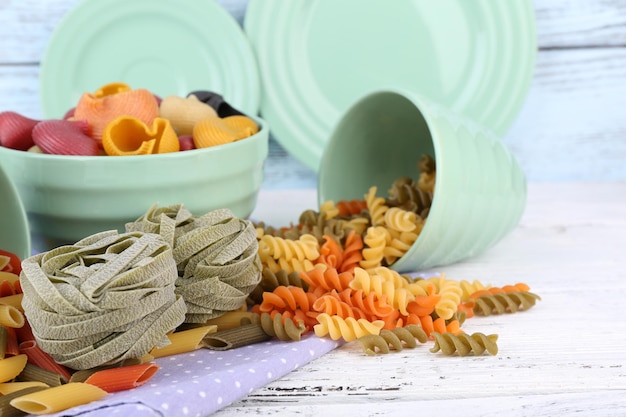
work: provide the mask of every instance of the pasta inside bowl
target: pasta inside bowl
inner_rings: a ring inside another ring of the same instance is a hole
[[[371,187],[375,187],[379,196],[385,195],[399,178],[406,177],[417,181],[420,176],[419,160],[425,154],[433,158],[436,173],[431,205],[419,235],[406,252],[390,266],[404,273],[452,263],[479,254],[495,244],[516,226],[524,209],[526,196],[526,181],[520,166],[510,152],[493,133],[454,112],[411,92],[400,90],[383,90],[368,94],[355,103],[342,117],[332,134],[321,161],[318,188],[318,198],[320,206],[325,202],[368,198]],[[383,200],[379,206],[389,202]]]
[[[184,204],[190,211],[200,214],[219,208],[228,208],[239,217],[247,218],[254,208],[263,178],[263,167],[268,151],[269,128],[263,119],[253,118],[259,127],[259,132],[247,138],[215,147],[152,155],[122,156],[74,156],[39,154],[0,147],[0,165],[15,185],[25,208],[35,251],[43,251],[67,243],[73,243],[87,236],[106,230],[123,231],[125,223],[135,220],[155,204],[161,205]]]

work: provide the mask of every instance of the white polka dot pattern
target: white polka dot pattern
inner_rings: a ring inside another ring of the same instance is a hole
[[[326,338],[319,338],[312,334],[305,337],[300,342],[283,342],[275,340],[225,351],[217,351],[202,349],[184,354],[160,358],[155,361],[161,368],[151,380],[143,386],[130,390],[110,394],[103,399],[56,414],[48,414],[49,417],[73,416],[90,417],[128,416],[139,417],[168,416],[206,416],[226,406],[297,368],[319,357],[337,347],[339,343]]]

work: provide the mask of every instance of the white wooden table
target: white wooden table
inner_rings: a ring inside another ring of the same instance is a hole
[[[456,264],[434,269],[453,279],[477,279],[497,286],[524,281],[543,299],[527,311],[507,315],[470,318],[463,326],[467,332],[498,333],[499,352],[496,356],[450,357],[429,352],[430,344],[374,357],[366,356],[357,343],[347,344],[296,370],[215,414],[220,417],[248,415],[313,416],[359,415],[364,416],[574,416],[626,417],[626,322],[623,317],[626,297],[626,182],[604,183],[530,183],[526,210],[519,226],[501,242],[478,257]],[[280,226],[295,220],[302,210],[316,206],[315,190],[263,191],[254,217]]]

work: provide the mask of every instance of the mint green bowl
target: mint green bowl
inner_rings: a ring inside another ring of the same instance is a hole
[[[220,208],[229,208],[237,216],[245,218],[253,211],[263,179],[263,166],[268,153],[269,128],[264,120],[255,118],[261,130],[251,137],[232,143],[215,147],[167,154],[131,156],[99,156],[93,157],[50,155],[19,151],[0,147],[0,165],[17,188],[27,215],[34,251],[43,251],[67,243],[72,243],[97,232],[116,229],[123,232],[125,223],[136,219],[142,215],[154,204],[162,206],[181,203],[193,213],[199,215]]]
[[[23,259],[31,255],[31,243],[26,214],[17,189],[0,165],[0,194],[1,198],[0,207],[0,249],[11,252]]]
[[[318,184],[318,199],[320,204],[328,200],[362,199],[372,185],[378,187],[377,195],[386,197],[394,180],[404,175],[416,179],[419,175],[417,163],[421,155],[428,154],[435,158],[437,173],[433,202],[422,232],[408,251],[390,267],[401,272],[412,272],[449,264],[477,255],[496,244],[517,225],[525,207],[526,197],[526,181],[522,170],[512,154],[494,134],[452,112],[417,95],[403,90],[385,90],[368,94],[350,107],[338,122],[323,153]]]

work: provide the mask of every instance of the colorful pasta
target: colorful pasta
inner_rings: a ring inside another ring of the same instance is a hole
[[[23,327],[25,320],[23,313],[17,308],[11,305],[0,304],[0,325],[7,327],[16,328]]]
[[[107,392],[91,384],[73,382],[56,387],[48,388],[20,396],[11,400],[10,405],[26,413],[35,414],[47,414],[57,412],[79,405],[88,403],[102,398],[106,396]]]
[[[263,301],[259,307],[259,312],[268,312],[276,310],[283,311],[288,310],[293,311],[299,309],[306,313],[309,311],[311,306],[315,300],[315,296],[309,292],[305,292],[302,288],[298,287],[279,286],[271,292],[265,292],[263,295]]]
[[[20,391],[26,388],[35,387],[39,387],[46,388],[48,387],[45,383],[37,381],[30,381],[26,382],[10,382],[0,383],[0,400],[4,396],[15,392]],[[0,415],[5,415],[0,412]]]
[[[294,241],[268,235],[264,235],[259,241],[259,255],[270,256],[274,259],[283,259],[289,262],[293,259],[300,261],[308,260],[313,261],[317,260],[319,256],[319,244],[317,239],[312,235],[302,235],[299,239]]]
[[[226,330],[216,332],[206,336],[203,340],[203,347],[214,350],[227,350],[262,342],[271,338],[271,336],[266,333],[260,325],[253,323],[252,323]]]
[[[306,328],[303,321],[294,321],[292,318],[284,317],[280,314],[274,314],[273,316],[269,313],[262,313],[251,320],[247,319],[242,320],[242,325],[253,323],[260,326],[266,334],[272,337],[276,337],[282,341],[297,341],[301,339],[301,335],[306,331]]]
[[[376,320],[372,322],[364,319],[357,319],[350,317],[345,319],[338,316],[332,316],[322,313],[317,316],[318,324],[314,326],[314,332],[319,337],[329,336],[333,340],[337,340],[341,338],[349,342],[368,334],[379,334],[384,324],[382,320]]]
[[[28,358],[25,354],[21,354],[3,359],[0,362],[0,383],[10,381],[18,376],[24,369],[26,367]]]
[[[17,381],[25,382],[36,381],[42,382],[51,387],[61,385],[67,383],[68,381],[64,376],[57,372],[50,371],[39,367],[30,363],[26,363],[26,365],[16,378]]]
[[[458,334],[433,332],[431,334],[435,341],[435,345],[429,350],[434,353],[441,351],[444,355],[452,355],[456,353],[460,356],[465,356],[471,354],[480,355],[486,352],[492,355],[496,355],[498,351],[497,341],[498,337],[496,334],[488,335],[478,332],[470,335],[463,333]]]
[[[334,268],[319,268],[319,267],[300,273],[301,279],[309,284],[309,292],[316,292],[321,295],[332,290],[341,291],[347,288],[350,288],[350,283],[354,277],[353,273],[345,272],[340,273]]]
[[[489,294],[484,294],[475,299],[473,309],[475,314],[485,316],[495,314],[513,313],[519,311],[525,311],[532,307],[540,298],[539,296],[531,292],[523,291],[518,292],[501,293]]]
[[[65,367],[55,362],[50,355],[43,351],[37,344],[35,340],[30,340],[19,343],[19,352],[28,356],[28,362],[38,367],[61,375],[63,379],[68,380],[70,379],[71,375],[70,371]]]
[[[377,186],[373,186],[369,188],[368,193],[364,195],[364,199],[366,203],[370,218],[372,227],[383,225],[385,221],[384,216],[389,207],[385,203],[385,199],[376,195],[377,191]]]
[[[95,386],[109,393],[135,388],[144,384],[158,371],[159,367],[156,363],[145,363],[134,365],[117,367],[113,368],[100,370],[94,373],[85,380],[85,383]]]
[[[354,230],[350,230],[346,237],[343,249],[343,259],[339,268],[339,272],[348,272],[353,273],[354,269],[360,265],[360,263],[363,259],[362,250],[364,246],[363,240],[360,234],[359,234]]]
[[[14,253],[0,248],[0,271],[5,272],[11,273],[17,276],[21,273],[21,259]],[[4,143],[3,141],[3,146],[7,146]]]
[[[361,268],[368,270],[381,266],[384,258],[384,250],[386,246],[389,233],[385,227],[381,226],[377,226],[375,227],[369,227],[367,230],[363,240],[366,247],[362,251],[363,260],[359,263]]]
[[[0,416],[7,417],[20,417],[24,415],[23,411],[18,409],[11,405],[11,401],[16,398],[32,393],[48,388],[45,386],[28,386],[16,391],[9,392],[3,395],[0,395]]]
[[[428,342],[428,337],[419,325],[412,324],[404,327],[399,327],[392,330],[381,330],[379,335],[365,335],[356,340],[362,347],[365,353],[371,356],[377,353],[389,354],[390,348],[400,352],[404,347],[411,348],[415,348],[417,344],[416,340],[422,343]]]
[[[294,286],[299,287],[306,291],[308,290],[308,283],[302,280],[299,271],[293,271],[289,272],[285,270],[279,270],[275,272],[266,267],[264,267],[261,276],[261,280],[257,286],[249,295],[248,299],[251,304],[261,303],[264,292],[272,291],[279,286]]]
[[[372,292],[380,298],[384,295],[388,303],[405,315],[409,314],[406,310],[407,304],[415,298],[403,285],[398,285],[397,281],[385,279],[385,277],[376,273],[376,268],[371,274],[361,268],[355,268],[354,273],[354,279],[350,284],[350,288],[357,290],[362,290],[367,293]]]
[[[170,344],[159,348],[155,348],[150,351],[150,355],[155,358],[190,352],[198,349],[202,347],[204,338],[208,335],[217,331],[217,326],[213,325],[206,326],[201,326],[186,330],[174,332],[167,335]]]

